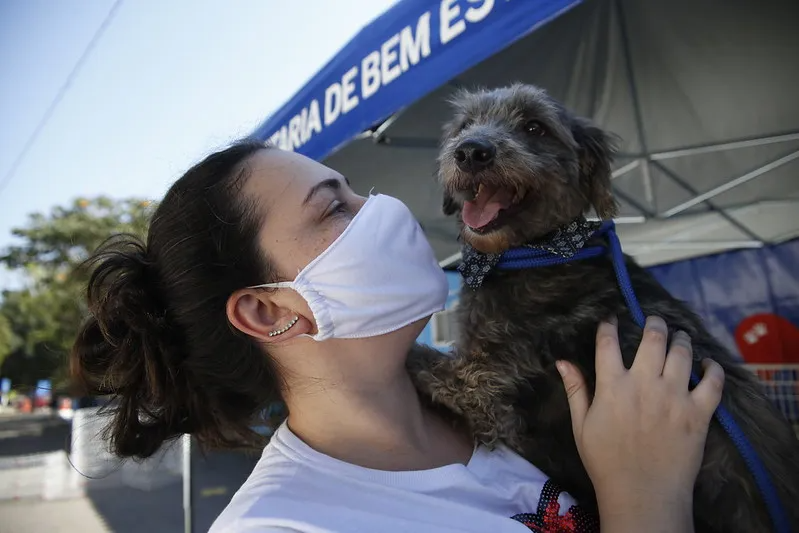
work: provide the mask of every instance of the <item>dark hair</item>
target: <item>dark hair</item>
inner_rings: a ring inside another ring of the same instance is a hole
[[[112,418],[105,433],[118,456],[149,458],[164,442],[190,432],[204,448],[227,448],[258,444],[262,439],[250,428],[256,415],[280,395],[274,364],[255,340],[232,327],[226,316],[226,303],[231,293],[244,287],[272,281],[272,272],[257,244],[261,218],[255,202],[242,196],[241,189],[249,174],[246,161],[265,146],[261,142],[244,140],[211,155],[192,168],[171,187],[153,215],[146,243],[131,235],[117,235],[99,248],[86,264],[91,270],[87,291],[89,317],[81,327],[70,358],[71,376],[82,389],[92,395],[112,395]]]

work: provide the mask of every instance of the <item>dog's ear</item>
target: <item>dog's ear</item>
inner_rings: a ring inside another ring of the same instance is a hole
[[[580,149],[580,185],[586,197],[594,208],[600,219],[610,219],[618,213],[618,205],[612,193],[611,178],[613,157],[616,151],[618,140],[615,136],[606,132],[587,119],[580,117],[575,117],[572,121],[572,133]]]
[[[459,207],[457,203],[453,197],[448,192],[444,191],[443,196],[443,200],[442,205],[443,213],[447,216],[453,215],[458,211]]]
[[[442,125],[442,135],[441,139],[442,145],[439,155],[438,163],[438,167],[436,170],[436,176],[440,181],[441,171],[440,166],[442,162],[440,158],[443,151],[443,145],[446,141],[456,135],[459,128],[461,119],[456,117]],[[458,211],[459,207],[457,203],[450,193],[445,190],[443,192],[442,207],[443,213],[447,216],[453,215]],[[452,101],[450,103],[454,105]]]

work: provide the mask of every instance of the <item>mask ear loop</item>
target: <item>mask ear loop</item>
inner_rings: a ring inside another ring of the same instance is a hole
[[[248,289],[271,288],[276,288],[280,289],[283,288],[294,289],[294,281],[280,281],[282,282],[277,282],[244,287]],[[297,269],[297,277],[301,273],[302,269]]]
[[[289,281],[279,282],[263,284],[253,286],[245,287],[249,289],[272,288],[293,288],[293,282]]]

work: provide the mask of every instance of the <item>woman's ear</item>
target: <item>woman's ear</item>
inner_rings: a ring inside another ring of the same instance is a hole
[[[260,289],[243,289],[232,294],[227,301],[226,312],[229,322],[239,331],[262,342],[274,343],[284,341],[303,333],[308,333],[312,328],[311,323],[300,314],[281,306],[271,298],[272,294]]]

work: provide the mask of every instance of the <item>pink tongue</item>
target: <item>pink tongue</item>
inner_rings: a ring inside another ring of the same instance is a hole
[[[497,218],[500,210],[506,208],[510,205],[512,198],[510,194],[507,190],[483,185],[478,199],[465,202],[462,209],[462,221],[468,226],[475,229],[479,229],[484,227]]]

